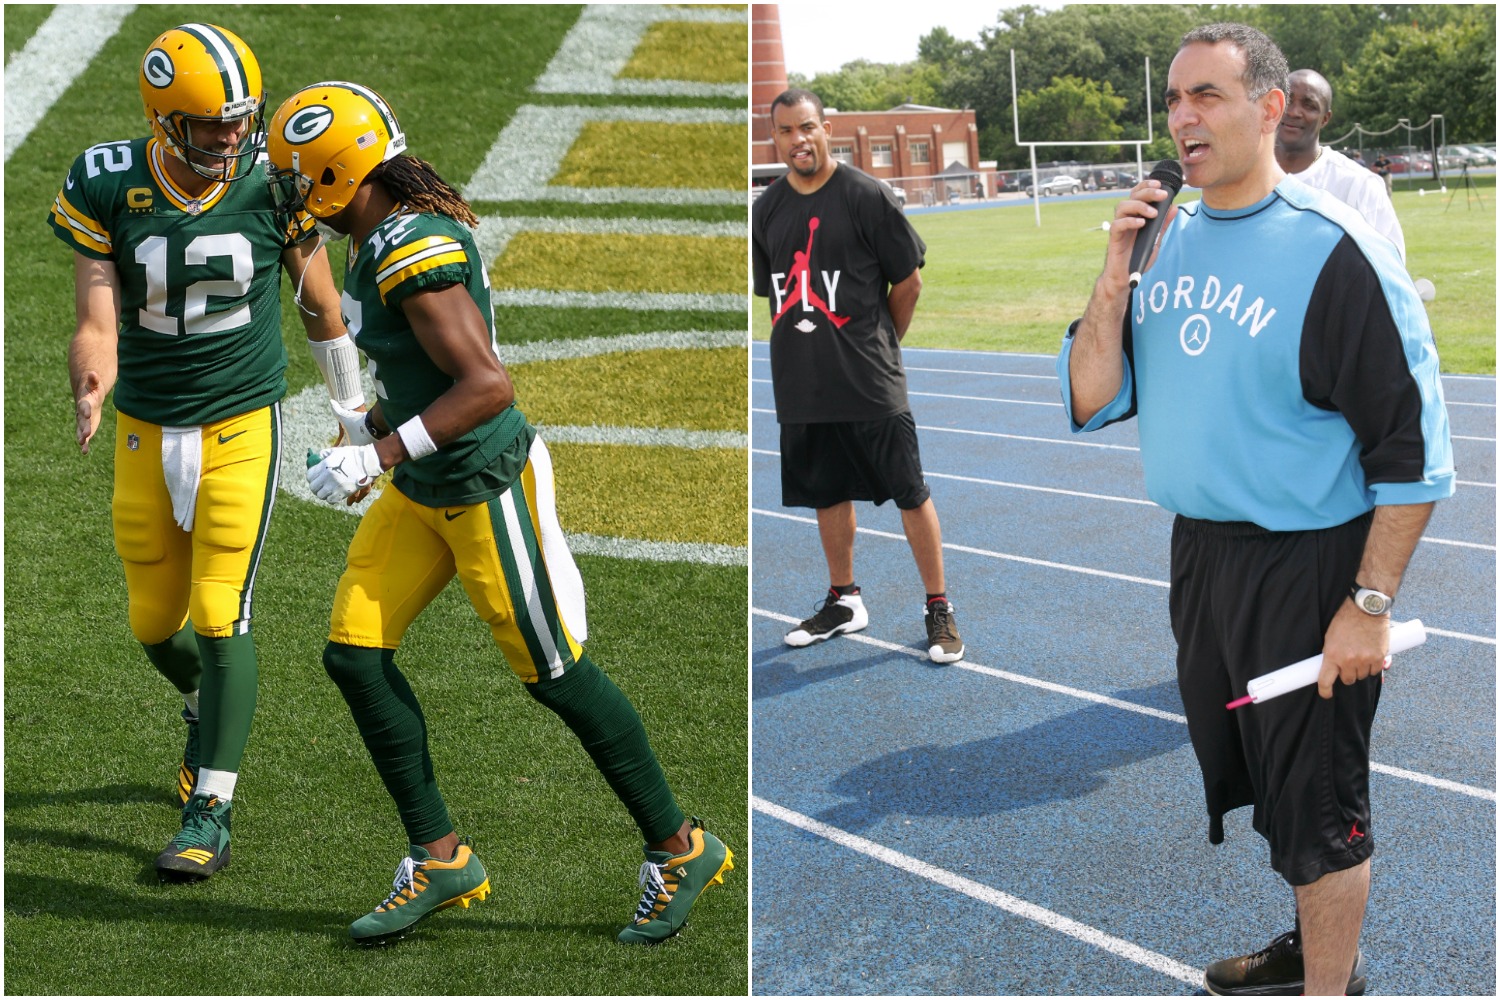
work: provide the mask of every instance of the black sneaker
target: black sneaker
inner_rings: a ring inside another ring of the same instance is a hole
[[[936,663],[952,663],[963,658],[965,647],[957,631],[952,604],[945,599],[935,599],[927,604],[924,615],[928,639],[929,658]]]
[[[859,594],[841,595],[831,588],[816,614],[785,634],[785,642],[792,647],[803,647],[839,634],[863,630],[868,625],[868,615]]]
[[[1302,995],[1304,991],[1304,967],[1300,939],[1296,931],[1280,935],[1264,949],[1251,955],[1222,960],[1207,966],[1203,985],[1209,994],[1224,996],[1257,996]],[[1355,964],[1346,989],[1346,996],[1362,996],[1367,986],[1362,952],[1357,951]]]

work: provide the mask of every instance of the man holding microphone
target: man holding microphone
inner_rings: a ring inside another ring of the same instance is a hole
[[[1211,964],[1204,983],[1212,995],[1363,994],[1365,984],[1358,948],[1374,844],[1368,795],[1369,739],[1387,650],[1390,604],[1436,500],[1452,495],[1455,478],[1435,347],[1422,304],[1394,248],[1348,206],[1286,177],[1274,153],[1288,88],[1286,59],[1264,34],[1240,25],[1216,24],[1186,34],[1169,73],[1165,104],[1187,184],[1202,191],[1201,203],[1169,210],[1171,194],[1150,178],[1117,207],[1105,263],[1083,317],[1070,328],[1058,361],[1063,400],[1076,433],[1138,415],[1146,485],[1151,498],[1177,515],[1172,538],[1170,614],[1178,646],[1178,675],[1192,742],[1203,774],[1212,843],[1221,842],[1225,812],[1251,804],[1255,829],[1269,841],[1272,868],[1295,888],[1298,927],[1260,952]],[[1249,679],[1321,651],[1325,662],[1317,685],[1230,714],[1224,705],[1245,693]],[[1168,211],[1157,256],[1132,292],[1130,256],[1138,231]]]

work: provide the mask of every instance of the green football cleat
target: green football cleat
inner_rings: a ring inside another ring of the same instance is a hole
[[[182,809],[182,827],[158,856],[156,862],[159,877],[164,881],[192,882],[204,879],[230,863],[231,802],[200,794],[192,796]]]
[[[350,924],[350,935],[360,945],[378,945],[404,937],[411,927],[432,913],[456,905],[468,908],[471,901],[483,900],[491,890],[484,867],[467,844],[460,844],[453,859],[446,861],[434,858],[419,846],[411,845],[410,854],[398,867],[391,894],[371,912]]]
[[[674,857],[666,852],[645,850],[646,860],[639,871],[643,893],[632,924],[621,931],[617,940],[623,943],[654,944],[676,935],[686,922],[689,912],[702,892],[712,885],[723,884],[723,875],[733,869],[733,855],[718,838],[702,829],[701,821],[694,817],[690,834],[691,848],[688,853]]]
[[[199,768],[200,738],[200,725],[198,717],[191,716],[185,707],[181,715],[189,730],[177,778],[177,792],[180,803],[186,805],[196,785]]]

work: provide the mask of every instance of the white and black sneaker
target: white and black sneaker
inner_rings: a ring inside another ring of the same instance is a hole
[[[831,588],[814,616],[802,622],[795,628],[786,633],[785,642],[792,647],[804,647],[842,633],[854,632],[864,629],[868,623],[868,615],[859,593],[841,595]]]
[[[928,650],[931,661],[937,663],[951,663],[962,659],[965,648],[956,628],[953,605],[944,598],[936,598],[926,605],[924,616],[928,639]]]

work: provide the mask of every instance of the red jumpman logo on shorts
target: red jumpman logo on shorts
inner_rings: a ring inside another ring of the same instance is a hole
[[[810,259],[813,240],[820,221],[816,216],[809,220],[809,238],[806,250],[794,252],[794,262],[788,284],[788,296],[782,308],[773,319],[773,325],[779,321],[795,303],[801,300],[817,309],[838,329],[848,322],[849,317],[836,315],[831,312],[827,304],[811,289],[810,272]]]
[[[1363,839],[1365,834],[1358,830],[1358,822],[1357,820],[1352,824],[1350,833],[1346,839],[1346,843],[1351,843],[1357,839]]]

